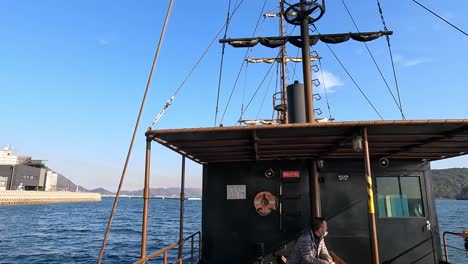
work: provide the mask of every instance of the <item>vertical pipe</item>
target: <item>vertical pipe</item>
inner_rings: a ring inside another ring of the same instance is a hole
[[[192,261],[194,260],[193,257],[194,243],[194,239],[193,238],[195,237],[192,237],[191,244],[191,264],[195,263]]]
[[[446,238],[446,233],[448,232],[444,232],[443,235],[444,252],[445,254],[445,262],[449,263],[447,262],[449,262],[448,255],[448,250]]]
[[[199,251],[198,256],[198,260],[199,264],[201,260],[201,254],[202,250],[201,245],[201,234],[202,233],[198,232],[198,253]]]
[[[320,194],[319,175],[318,169],[317,162],[316,160],[310,160],[309,169],[309,176],[310,174],[309,180],[310,196],[311,212],[311,216],[316,217],[320,217],[321,215],[321,198]]]
[[[281,69],[282,91],[282,96],[281,100],[284,107],[283,118],[283,123],[287,124],[288,122],[288,111],[286,101],[287,92],[286,89],[287,88],[286,81],[286,57],[285,59],[286,54],[285,45],[282,45],[280,50],[281,54]],[[280,0],[280,36],[283,37],[284,35],[284,29],[283,25],[284,17],[284,0]]]
[[[180,198],[180,204],[179,233],[179,240],[178,257],[179,263],[182,263],[182,256],[184,240],[183,236],[184,210],[184,206],[185,196],[184,192],[185,186],[185,157],[183,154],[182,158],[181,173],[181,184],[180,191],[181,189]]]
[[[304,16],[302,22],[301,26],[302,46],[302,58],[304,85],[306,96],[305,94],[306,110],[306,117],[307,123],[314,123],[315,121],[313,109],[314,109],[313,97],[312,86],[311,80],[312,80],[311,68],[310,57],[310,43],[309,39],[308,16]],[[306,7],[307,0],[301,0],[301,11],[305,11]]]
[[[373,259],[373,264],[380,264],[378,245],[376,225],[375,215],[374,196],[373,194],[372,179],[370,161],[370,157],[368,141],[367,130],[366,128],[362,128],[361,132],[363,140],[365,169],[367,185],[368,200],[369,216],[370,224],[371,240]]]
[[[144,192],[143,197],[144,201],[143,208],[142,231],[141,252],[141,257],[143,260],[146,256],[146,252],[147,232],[148,217],[149,199],[149,190],[150,168],[150,164],[151,144],[151,140],[148,136],[147,139],[146,150],[145,169],[145,173]],[[142,262],[145,263],[147,262]]]

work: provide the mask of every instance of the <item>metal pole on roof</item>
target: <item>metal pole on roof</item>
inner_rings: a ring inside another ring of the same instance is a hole
[[[181,178],[181,182],[180,205],[180,210],[179,231],[179,239],[178,258],[179,264],[182,264],[182,257],[184,240],[183,235],[184,235],[183,230],[184,224],[183,219],[184,221],[184,207],[185,195],[184,191],[185,187],[185,155],[183,155],[182,158]]]
[[[302,58],[304,85],[305,90],[306,120],[307,123],[315,123],[313,97],[312,84],[311,80],[312,80],[311,66],[310,59],[310,51],[309,28],[309,20],[307,16],[304,16],[302,20],[301,26],[300,31],[301,29],[302,43]],[[301,11],[306,11],[306,5],[307,1],[305,0],[301,0]]]
[[[148,221],[149,196],[150,190],[149,186],[150,174],[150,166],[151,144],[151,139],[148,135],[147,137],[145,166],[145,178],[144,185],[143,202],[144,200],[143,208],[142,229],[141,252],[141,259],[144,259],[146,256],[147,229]],[[143,263],[147,263],[144,260]]]
[[[314,217],[321,217],[321,198],[320,194],[319,177],[319,173],[318,169],[317,160],[310,160],[309,175],[311,175],[309,178],[310,201],[311,207],[311,215]]]
[[[379,256],[377,235],[375,215],[374,196],[373,194],[372,179],[370,161],[369,145],[368,142],[367,129],[362,127],[361,133],[363,141],[364,158],[366,178],[367,185],[368,201],[369,217],[371,242],[372,248],[372,252],[373,264],[379,264],[380,262]]]

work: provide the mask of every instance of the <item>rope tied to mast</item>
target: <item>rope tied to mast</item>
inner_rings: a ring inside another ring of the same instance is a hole
[[[194,71],[201,62],[207,53],[223,30],[224,28],[228,26],[228,23],[232,17],[236,12],[244,0],[242,0],[234,9],[231,16],[226,23],[224,23],[220,30],[217,33],[209,44],[195,64],[191,69],[182,82],[178,87],[172,96],[166,103],[163,108],[160,112],[156,117],[153,122],[149,128],[150,129],[157,123],[167,109],[172,103],[173,100],[185,84]]]
[[[152,126],[157,123],[162,116],[166,110],[172,103],[172,102],[175,97],[175,95],[174,94],[171,98],[166,101],[166,103],[163,108],[158,114],[155,118],[150,126],[150,127],[154,127]]]
[[[226,43],[223,43],[222,45],[221,58],[219,74],[218,80],[218,84],[216,102],[215,115],[214,126],[216,126],[217,122],[217,118],[219,110],[219,98],[221,90],[221,86],[222,76],[224,61],[225,49]],[[228,37],[227,36],[227,33],[230,22],[230,20],[231,0],[229,0],[228,10],[227,14],[225,31],[224,34],[224,38]],[[237,3],[233,6],[237,6]]]
[[[403,112],[403,108],[402,106],[399,88],[394,62],[391,46],[390,39],[389,35],[386,35],[386,39],[390,56],[394,80],[397,92],[397,95],[399,103],[399,107],[401,114],[403,120],[407,120]],[[382,23],[385,31],[388,31],[385,20],[383,15],[383,11],[379,0],[377,0],[377,3]]]

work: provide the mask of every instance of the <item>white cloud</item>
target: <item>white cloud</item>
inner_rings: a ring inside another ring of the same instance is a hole
[[[403,62],[403,66],[408,67],[414,66],[428,62],[430,60],[424,59],[420,58],[422,59],[418,59],[408,60]]]
[[[403,56],[400,55],[396,55],[393,57],[394,63],[399,63],[403,61]]]
[[[101,46],[107,46],[110,42],[108,40],[104,39],[99,39],[98,42]]]
[[[324,88],[326,88],[327,89],[327,93],[332,93],[336,92],[336,88],[344,85],[343,81],[339,79],[340,78],[327,71],[322,71],[322,73],[319,73],[321,72],[316,73],[315,78],[319,80],[321,84],[317,89],[320,94],[324,93]],[[323,73],[323,78],[322,80],[322,75]]]
[[[416,58],[408,59],[400,55],[395,55],[394,58],[394,62],[404,67],[410,67],[426,63],[430,62],[431,60],[427,58]]]

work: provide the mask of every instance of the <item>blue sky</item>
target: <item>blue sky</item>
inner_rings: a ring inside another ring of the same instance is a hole
[[[0,107],[1,111],[0,146],[12,145],[17,153],[47,160],[50,167],[87,188],[103,187],[114,190],[117,186],[169,1],[19,1],[0,1]],[[395,32],[391,39],[404,113],[408,119],[453,118],[467,118],[468,81],[466,77],[468,56],[468,38],[439,20],[409,0],[399,1],[381,0],[387,27]],[[171,16],[131,161],[124,189],[139,189],[143,184],[144,132],[225,22],[228,1],[175,1]],[[213,125],[221,48],[217,40],[155,128],[207,127]],[[325,45],[320,43],[314,47],[321,56],[332,114],[338,120],[379,120]],[[371,60],[363,43],[350,42],[331,46],[385,119],[400,119],[399,112]],[[243,71],[223,123],[232,126],[239,117],[242,100],[246,105],[270,66],[249,65],[247,72]],[[175,186],[179,185],[180,157],[154,144],[152,186]],[[245,1],[233,18],[227,37],[251,37],[264,1]],[[316,25],[321,34],[356,31],[341,1],[327,1],[327,12]],[[377,31],[383,29],[375,1],[348,1],[347,4],[361,31]],[[468,2],[464,0],[440,1],[420,1],[464,30],[468,30],[468,22],[464,11],[468,10]],[[246,50],[227,47],[220,103],[221,116]],[[269,74],[244,118],[271,117],[271,101],[275,80]],[[386,42],[383,38],[368,44],[393,90],[394,84]],[[201,166],[187,162],[188,187],[201,187]],[[261,19],[256,35],[268,36],[277,35],[277,19]],[[432,163],[435,168],[468,167],[468,157]],[[261,47],[252,51],[252,57],[275,56],[275,51]],[[275,12],[278,2],[268,0],[264,11]],[[327,117],[325,99],[316,103]],[[294,65],[288,68],[290,82],[300,77],[294,77]],[[290,47],[288,54],[295,57],[298,48]],[[288,25],[288,33],[299,31]],[[300,72],[300,65],[296,65],[296,76]]]

